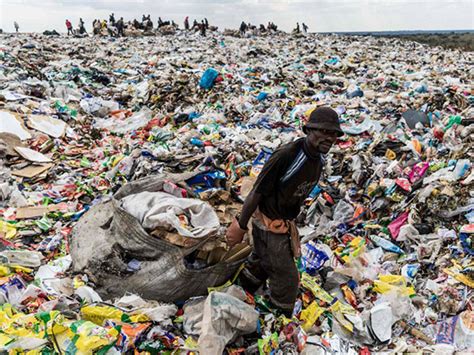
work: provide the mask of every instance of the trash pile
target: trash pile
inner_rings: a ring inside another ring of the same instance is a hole
[[[74,38],[2,34],[0,59],[0,350],[15,354],[89,353],[108,354],[120,353],[303,354],[394,352],[450,353],[474,350],[473,263],[474,204],[473,181],[474,96],[472,54],[391,39],[326,35],[293,36],[286,34],[242,39],[215,33],[207,37],[179,32],[165,36],[128,38]],[[302,241],[302,257],[296,261],[300,274],[300,293],[291,319],[278,314],[268,301],[265,288],[252,295],[238,286],[237,276],[252,246],[244,243],[228,251],[223,236],[266,160],[276,148],[303,135],[301,128],[312,109],[325,104],[337,110],[345,133],[326,157],[323,177],[308,198],[297,221]]]

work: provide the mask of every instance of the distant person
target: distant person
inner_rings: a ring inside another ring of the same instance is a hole
[[[153,30],[153,23],[151,19],[149,18],[148,17],[145,25],[145,29],[146,31],[150,31]]]
[[[124,21],[122,16],[119,20],[118,22],[117,20],[116,26],[118,33],[118,35],[119,37],[124,36]]]
[[[15,21],[14,20],[14,25],[16,33],[20,32],[19,31],[19,24]]]
[[[112,13],[109,17],[109,23],[112,25],[110,26],[115,26],[116,22],[115,20],[114,13]]]
[[[199,25],[196,19],[194,19],[192,28],[190,29],[194,30],[199,29]]]
[[[83,20],[81,19],[83,18],[80,18],[79,25],[79,33],[82,34],[86,34],[87,32],[84,25],[85,24]]]
[[[67,18],[65,23],[67,28],[67,35],[74,35],[72,23],[71,23]]]
[[[247,25],[243,20],[240,26],[239,30],[241,34],[241,35],[245,34],[245,33],[247,29]]]
[[[189,25],[189,16],[186,16],[184,22],[184,27],[186,31],[188,31],[190,26]]]
[[[139,28],[140,30],[141,26],[140,22],[136,19],[134,19],[133,22],[133,27],[138,30]]]
[[[206,34],[206,26],[204,20],[202,20],[200,27],[200,32],[201,36],[204,36],[205,38]]]
[[[207,18],[204,18],[204,22],[205,24],[206,30],[209,29],[209,24]]]
[[[99,35],[101,31],[101,24],[100,20],[96,19],[95,21],[94,19],[93,26],[93,34],[95,35]]]
[[[300,32],[300,26],[298,22],[297,25],[295,29],[295,31],[298,35]]]
[[[304,23],[302,23],[302,25],[304,33],[307,33],[308,31],[308,26]]]

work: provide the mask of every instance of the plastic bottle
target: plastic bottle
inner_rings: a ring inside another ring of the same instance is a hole
[[[192,139],[191,137],[190,143],[195,146],[199,147],[203,147],[204,145],[204,144],[200,139],[193,137]]]
[[[404,254],[403,250],[399,248],[399,247],[388,240],[384,238],[374,235],[372,235],[369,237],[373,243],[377,246],[382,248],[387,251],[393,252],[399,254]]]

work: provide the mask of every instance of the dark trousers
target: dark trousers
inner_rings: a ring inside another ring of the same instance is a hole
[[[299,277],[292,253],[290,238],[288,234],[276,234],[260,228],[258,223],[252,222],[252,230],[254,249],[246,262],[246,266],[241,273],[240,279],[243,287],[250,292],[254,292],[268,280],[270,295],[270,301],[277,307],[282,310],[287,317],[291,317],[298,292],[299,281]]]

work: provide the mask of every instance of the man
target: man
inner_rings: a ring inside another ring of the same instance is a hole
[[[116,21],[115,20],[114,13],[112,13],[109,17],[109,22],[111,26],[115,26]]]
[[[15,21],[14,20],[14,25],[16,33],[20,32],[19,31],[19,24]]]
[[[204,36],[205,38],[206,34],[206,26],[204,20],[202,20],[200,26],[200,32],[201,36]]]
[[[184,21],[184,27],[187,32],[189,29],[189,16],[186,16],[185,20]]]
[[[241,35],[244,35],[247,29],[247,25],[243,20],[242,22],[239,29]]]
[[[298,35],[300,32],[300,26],[298,22],[297,25],[295,29],[295,31]]]
[[[151,19],[149,18],[148,17],[145,23],[145,31],[149,31],[153,30],[153,23]]]
[[[304,23],[302,23],[302,25],[304,33],[307,33],[308,29],[308,26]]]
[[[66,20],[66,22],[67,32],[68,30],[67,35],[74,35],[72,24],[67,18]]]
[[[299,254],[299,238],[294,222],[305,199],[318,183],[323,166],[323,155],[327,153],[338,137],[343,135],[337,113],[329,107],[320,107],[312,112],[308,122],[303,129],[307,136],[277,149],[265,164],[243,206],[241,215],[232,222],[226,233],[227,243],[231,247],[241,242],[247,230],[248,223],[253,214],[252,226],[253,250],[240,277],[241,283],[249,292],[254,292],[268,280],[270,293],[270,302],[287,316],[291,317],[299,286],[298,273],[294,260]]]
[[[118,37],[120,37],[124,36],[124,21],[122,16],[119,20],[118,22],[117,20],[116,26],[118,33]]]
[[[93,23],[93,31],[94,35],[99,35],[101,31],[101,25],[100,20],[96,19],[95,19]]]
[[[79,33],[82,34],[87,33],[87,32],[84,25],[85,24],[82,18],[80,18],[79,25]]]

